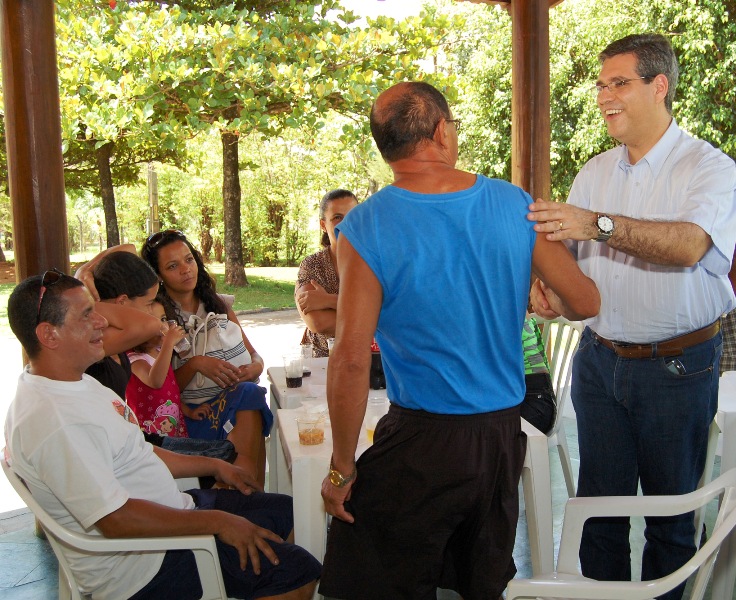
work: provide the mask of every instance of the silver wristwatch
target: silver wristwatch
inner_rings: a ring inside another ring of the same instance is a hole
[[[609,216],[604,214],[597,214],[596,224],[598,230],[598,234],[595,240],[601,242],[606,242],[610,239],[614,232],[615,226],[613,219]]]

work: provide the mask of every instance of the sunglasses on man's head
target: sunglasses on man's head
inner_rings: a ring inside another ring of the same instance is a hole
[[[38,305],[37,310],[37,326],[40,322],[40,315],[43,299],[47,289],[59,282],[62,278],[68,276],[55,268],[53,268],[44,272],[42,279],[42,283],[40,288]]]
[[[186,239],[186,236],[179,230],[170,229],[168,230],[156,232],[150,235],[146,241],[146,245],[151,248],[155,248],[159,245],[165,240],[173,238],[178,238],[184,240]]]

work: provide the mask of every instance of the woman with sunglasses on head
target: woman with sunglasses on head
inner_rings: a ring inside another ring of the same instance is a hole
[[[263,360],[255,350],[243,331],[227,297],[217,294],[214,281],[205,268],[201,255],[180,231],[169,230],[152,234],[141,248],[141,256],[153,269],[160,279],[162,296],[170,301],[166,314],[185,326],[194,314],[204,321],[209,313],[224,314],[239,328],[246,354],[245,365],[236,366],[226,360],[210,356],[179,357],[174,366],[177,380],[182,391],[182,399],[192,405],[207,406],[207,416],[199,421],[187,419],[187,427],[191,437],[226,438],[233,442],[238,453],[235,463],[249,471],[263,484],[265,480],[265,438],[269,433],[274,418],[265,399],[266,390],[255,384],[263,370]],[[198,373],[213,382],[222,390],[210,398],[202,398],[186,389]]]

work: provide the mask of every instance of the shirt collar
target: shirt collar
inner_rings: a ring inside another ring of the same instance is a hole
[[[637,164],[646,163],[650,168],[654,177],[658,176],[667,158],[674,148],[682,132],[673,118],[669,126],[661,138]],[[626,145],[621,145],[621,157],[619,161],[619,166],[622,170],[626,170],[632,166],[628,160],[628,151]]]

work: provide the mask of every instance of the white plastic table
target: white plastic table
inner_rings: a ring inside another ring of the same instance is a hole
[[[322,562],[325,550],[326,528],[326,515],[320,491],[322,482],[328,471],[332,447],[331,429],[326,426],[324,443],[316,446],[299,445],[296,417],[304,413],[301,408],[276,408],[288,404],[293,407],[300,404],[301,400],[319,390],[324,372],[317,373],[321,366],[318,362],[327,359],[314,359],[313,381],[298,389],[286,389],[283,368],[273,367],[267,371],[271,380],[271,400],[276,416],[270,453],[275,455],[270,461],[270,490],[292,495],[294,499],[295,542],[306,549]],[[533,574],[550,573],[554,567],[554,547],[553,543],[551,485],[547,437],[522,419],[522,428],[527,435],[527,450],[522,473],[522,481],[525,504]],[[371,445],[362,430],[355,458]],[[370,395],[385,395],[385,390],[371,390]]]
[[[278,409],[285,408],[289,409],[300,408],[302,401],[309,397],[323,398],[326,404],[326,373],[328,358],[311,358],[311,368],[312,374],[308,377],[303,378],[302,386],[298,388],[287,388],[284,367],[271,367],[266,371],[270,382],[270,407],[276,417]],[[280,444],[278,441],[279,437],[279,426],[278,419],[274,419],[268,450],[269,474],[269,492],[279,492],[279,460],[278,456]],[[291,477],[286,473],[287,479]]]

